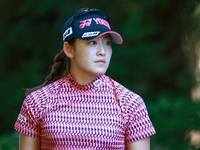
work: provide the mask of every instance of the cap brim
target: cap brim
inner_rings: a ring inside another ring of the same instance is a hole
[[[122,44],[123,43],[123,39],[119,33],[112,31],[108,31],[108,32],[111,36],[111,40],[116,43],[118,44]]]
[[[105,34],[110,34],[111,38],[112,41],[118,44],[122,44],[123,43],[123,39],[120,34],[114,31],[108,31],[101,33],[101,34],[94,38],[95,39]]]

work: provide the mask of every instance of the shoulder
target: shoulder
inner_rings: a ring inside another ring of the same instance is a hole
[[[50,96],[55,95],[61,91],[62,91],[65,81],[64,78],[60,78],[62,79],[59,79],[50,84],[47,85],[31,93],[27,96],[25,100],[28,102],[37,102],[35,103],[40,102],[41,104],[41,101],[46,101]]]
[[[47,106],[47,104],[49,104],[51,105],[55,103],[55,99],[56,95],[58,98],[59,94],[59,91],[62,91],[63,87],[64,79],[63,81],[63,78],[54,82],[39,89],[31,93],[24,99],[21,109],[22,112],[26,114],[26,116],[33,116],[37,118],[39,118],[43,115],[42,114],[48,111]]]
[[[118,82],[112,79],[110,80],[112,80],[114,84],[116,89],[117,95],[118,96],[120,101],[122,101],[120,102],[127,105],[131,105],[136,107],[142,103],[143,103],[143,98],[142,100],[141,96],[130,90]]]

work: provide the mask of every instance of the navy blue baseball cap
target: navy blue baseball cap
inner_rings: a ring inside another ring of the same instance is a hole
[[[64,25],[62,33],[63,33],[63,40],[64,42],[69,40],[75,37],[80,39],[87,40],[91,40],[101,36],[101,35],[108,34],[106,33],[110,34],[111,38],[112,41],[118,44],[122,44],[123,42],[123,40],[120,34],[116,32],[111,30],[109,22],[109,18],[107,14],[104,12],[100,10],[93,8],[85,8],[78,11],[69,19],[68,19]]]

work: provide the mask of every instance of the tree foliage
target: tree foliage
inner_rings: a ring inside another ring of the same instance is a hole
[[[145,101],[151,119],[155,127],[157,134],[152,137],[152,150],[164,149],[169,150],[182,150],[188,148],[188,142],[185,138],[188,131],[193,129],[200,130],[200,117],[199,112],[200,104],[191,102],[190,94],[191,88],[195,84],[193,75],[194,69],[190,67],[187,57],[182,49],[182,42],[183,34],[187,30],[190,23],[186,22],[189,20],[194,7],[198,2],[194,1],[189,3],[185,0],[141,0],[109,0],[94,1],[92,0],[83,1],[79,0],[58,1],[54,0],[46,0],[42,1],[38,0],[22,0],[18,1],[10,0],[0,0],[0,16],[1,20],[0,25],[0,43],[1,47],[0,56],[1,61],[0,65],[1,71],[0,75],[1,79],[0,88],[1,97],[0,114],[1,125],[0,132],[2,139],[6,139],[13,135],[15,138],[15,133],[4,134],[13,130],[13,126],[20,110],[22,103],[25,97],[24,89],[28,87],[33,87],[42,84],[45,78],[50,73],[50,67],[53,62],[53,58],[62,48],[62,28],[66,20],[79,8],[88,6],[100,9],[108,13],[111,19],[111,27],[122,35],[124,42],[123,46],[113,45],[113,57],[107,74],[111,77],[124,85],[141,96]]]

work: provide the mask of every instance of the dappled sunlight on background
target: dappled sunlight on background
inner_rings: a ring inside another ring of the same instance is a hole
[[[194,7],[194,11],[190,14],[192,19],[190,23],[189,21],[188,24],[192,26],[190,26],[189,32],[187,32],[185,36],[185,40],[183,44],[183,49],[186,53],[186,55],[188,58],[190,62],[190,66],[194,73],[194,84],[192,88],[191,89],[191,98],[194,103],[200,103],[200,4],[199,4]],[[187,135],[186,136],[189,140],[189,145],[190,147],[194,147],[194,149],[199,149],[200,147],[200,130],[194,129],[193,130],[189,130]],[[200,107],[197,112],[198,120],[197,122],[199,122],[200,118]],[[200,126],[197,125],[198,129],[199,129]]]
[[[200,131],[196,130],[193,130],[189,131],[189,132],[186,136],[186,138],[190,138],[190,142],[189,145],[195,147],[195,149],[196,149],[200,148]]]

